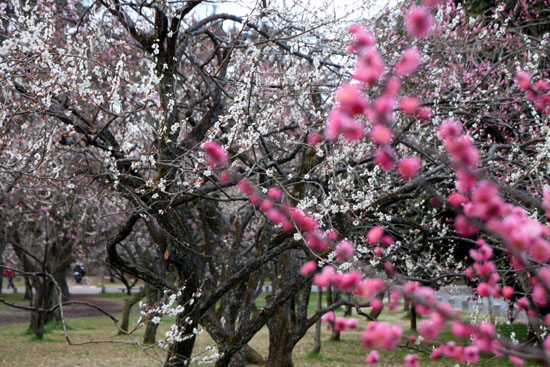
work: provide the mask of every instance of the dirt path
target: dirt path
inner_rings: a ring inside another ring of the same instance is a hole
[[[82,301],[94,304],[112,314],[120,314],[122,311],[122,304],[117,302],[99,297],[96,295],[82,295],[76,294],[71,296],[71,301]],[[10,310],[0,311],[0,326],[28,322],[30,321],[30,311],[15,309]],[[86,305],[82,305],[68,305],[64,307],[64,314],[66,318],[99,316],[104,315],[99,311]]]

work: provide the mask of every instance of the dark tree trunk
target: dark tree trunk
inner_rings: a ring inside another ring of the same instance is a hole
[[[288,309],[285,310],[286,307],[280,307],[276,314],[267,322],[267,324],[269,331],[269,352],[265,366],[268,367],[293,367],[292,354],[292,350],[286,350],[289,343],[290,336],[290,313]]]
[[[25,283],[25,288],[24,299],[31,300],[32,300],[33,296],[33,292],[32,285],[27,275],[24,277]]]
[[[314,346],[313,352],[318,354],[321,350],[321,334],[322,322],[320,318],[316,323],[315,325]],[[323,289],[319,288],[317,294],[317,298],[316,311],[320,311],[322,308],[322,290]]]
[[[129,326],[129,320],[130,314],[132,307],[142,299],[145,295],[145,291],[141,291],[130,298],[125,298],[124,303],[122,317],[122,321],[120,325],[120,329],[118,333],[119,335],[124,334],[125,330],[127,333]]]
[[[334,297],[333,298],[333,293],[332,286],[327,287],[327,305],[330,305],[337,301],[338,301],[339,296],[339,292],[334,292],[336,293]],[[331,335],[330,340],[333,341],[340,341],[340,332],[335,330],[333,326],[331,331]]]
[[[47,310],[57,303],[57,291],[52,281],[47,278],[43,279],[36,279],[34,282],[36,292],[33,296],[32,301],[32,306]],[[31,311],[31,319],[29,327],[29,330],[32,331],[37,339],[42,339],[44,334],[44,326],[55,318],[59,318],[59,310],[49,313],[37,311]]]
[[[414,304],[412,304],[410,308],[410,325],[411,331],[417,332],[417,315],[416,308]]]
[[[3,264],[1,256],[1,252],[0,254],[0,294],[2,294],[3,282],[3,276],[4,268],[2,266]]]
[[[178,314],[174,323],[182,327],[181,331],[185,337],[183,341],[173,343],[171,346],[165,362],[165,367],[187,367],[191,361],[196,335],[192,332],[198,325],[198,321],[200,316],[198,307],[196,307],[196,303],[190,307],[187,303],[192,298],[194,293],[198,287],[198,283],[196,275],[192,275],[187,282],[186,287],[182,295],[178,300],[178,305],[185,307],[188,312]],[[187,323],[186,317],[190,317],[191,322]]]
[[[159,324],[149,321],[146,326],[143,342],[145,344],[154,344],[156,341],[156,334]],[[156,288],[152,287],[146,283],[145,286],[145,291],[147,298],[147,303],[149,307],[156,305],[160,300],[161,294],[160,296],[160,291]],[[152,321],[152,318],[159,315],[156,313],[149,316]]]
[[[56,281],[60,287],[62,294],[62,299],[64,302],[68,301],[70,297],[69,288],[67,284],[66,277],[66,268],[57,271],[54,273],[54,277]]]
[[[265,360],[261,354],[247,344],[244,347],[245,362],[248,364],[265,365]]]

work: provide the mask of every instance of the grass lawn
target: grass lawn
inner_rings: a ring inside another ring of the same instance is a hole
[[[148,350],[149,356],[137,346],[111,343],[101,343],[78,346],[69,346],[59,325],[49,325],[44,340],[38,341],[26,332],[27,323],[0,327],[0,366],[37,367],[70,367],[87,366],[153,367],[162,366],[161,362],[164,358],[164,352],[152,348]],[[322,349],[319,355],[312,354],[314,328],[310,329],[306,336],[296,346],[293,357],[296,367],[312,367],[365,366],[366,352],[360,343],[360,335],[366,323],[361,321],[359,330],[342,333],[340,342],[329,341],[330,333],[323,324]],[[112,340],[117,342],[132,341],[128,336],[116,336],[116,330],[110,320],[104,317],[68,318],[69,333],[74,342],[82,342],[92,340]],[[380,367],[403,367],[403,357],[412,351],[400,349],[392,353],[382,352]],[[207,350],[214,345],[208,334],[204,332],[199,335],[195,349],[196,359],[199,360],[211,353]],[[266,357],[268,350],[268,328],[263,328],[252,340],[249,344]],[[380,320],[396,324],[408,330],[409,321],[403,311],[394,313],[382,313]],[[422,356],[421,366],[425,367],[446,366],[456,366],[452,361],[432,361],[426,356]],[[494,358],[482,360],[484,366],[497,367],[513,366],[507,359]],[[526,330],[524,325],[513,325],[519,341]],[[170,320],[164,320],[157,335],[162,336],[169,327]],[[450,332],[444,332],[438,342],[454,339]],[[510,333],[510,327],[502,326],[501,333],[505,335]],[[138,330],[134,335],[140,341],[144,330]],[[138,313],[134,313],[131,325],[135,324]],[[403,340],[407,340],[411,333],[406,331]],[[193,366],[200,365],[194,361]],[[106,296],[110,298],[116,298],[111,295]]]

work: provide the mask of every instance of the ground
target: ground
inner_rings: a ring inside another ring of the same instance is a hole
[[[82,301],[94,304],[100,307],[111,314],[120,314],[122,311],[122,303],[115,300],[95,295],[76,294],[71,296],[71,301]],[[0,308],[0,326],[28,322],[30,317],[28,311],[10,308],[6,307]],[[65,317],[70,318],[80,317],[99,316],[103,314],[99,311],[86,305],[75,304],[77,305],[67,305],[64,309],[64,313]]]
[[[111,320],[103,316],[91,316],[94,311],[78,306],[67,307],[69,334],[73,342],[95,342],[91,344],[72,346],[67,343],[60,325],[52,324],[48,326],[44,340],[38,342],[27,331],[28,316],[0,305],[0,362],[0,366],[35,367],[161,367],[165,355],[160,349],[147,346],[128,345],[123,343],[142,341],[143,329],[138,330],[133,337],[115,335],[117,331]],[[312,355],[314,327],[311,329],[295,348],[293,357],[296,367],[366,367],[365,358],[368,352],[361,346],[360,336],[366,324],[363,320],[358,329],[342,333],[342,340],[338,342],[329,341],[330,333],[323,324],[321,355]],[[72,298],[100,304],[120,318],[124,294],[107,294],[105,295],[76,295]],[[403,356],[409,353],[414,353],[413,349],[419,347],[412,341],[407,349],[400,349],[392,353],[381,352],[381,362],[378,367],[403,367]],[[195,360],[192,366],[202,365],[202,359],[211,355],[213,343],[206,332],[201,332],[198,338],[195,350]],[[415,335],[408,330],[409,319],[404,311],[394,313],[386,312],[381,315],[381,321],[386,321],[400,326],[406,331],[404,341]],[[264,327],[249,344],[266,357],[268,350],[268,330]],[[485,357],[483,362],[486,367],[497,367],[513,366],[507,360]],[[451,361],[431,361],[427,356],[423,356],[421,362],[422,367],[455,366]],[[431,345],[453,339],[451,333],[447,331],[436,341],[425,343]],[[158,336],[162,337],[170,325],[172,320],[163,320]],[[526,332],[526,327],[520,323],[513,326],[517,337]],[[135,325],[139,312],[135,308],[130,326]],[[503,326],[499,332],[505,335],[510,333]],[[457,343],[465,342],[458,339]],[[15,324],[18,320],[24,322]]]

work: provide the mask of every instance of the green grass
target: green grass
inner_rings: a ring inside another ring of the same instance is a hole
[[[2,293],[4,294],[0,294],[0,298],[4,299],[6,301],[11,303],[28,305],[29,301],[24,299],[24,294],[20,293],[15,294],[11,293]],[[0,311],[6,311],[14,309],[10,306],[0,303]]]
[[[46,326],[45,337],[41,340],[36,340],[27,331],[28,323],[0,327],[0,366],[36,367],[72,367],[76,366],[121,367],[161,367],[165,353],[156,349],[149,350],[158,360],[149,356],[138,347],[124,344],[104,343],[90,344],[78,346],[69,346],[59,323],[52,323]],[[314,328],[310,329],[306,335],[295,347],[293,357],[296,367],[319,367],[358,366],[365,367],[365,358],[368,352],[361,345],[360,338],[366,322],[361,320],[359,329],[341,333],[341,341],[330,341],[330,332],[322,325],[322,346],[320,354],[312,353]],[[119,336],[112,322],[107,317],[89,317],[67,319],[69,335],[74,342],[83,342],[93,340],[109,340],[117,342],[132,341],[129,336]],[[409,329],[409,320],[405,311],[391,313],[387,311],[381,315],[380,320],[401,326],[404,331],[403,343],[415,335]],[[404,355],[417,351],[399,349],[393,352],[380,351],[381,361],[378,367],[402,367]],[[268,352],[268,331],[265,327],[248,343],[265,357]],[[207,333],[204,332],[198,336],[195,348],[196,358],[200,359],[209,354],[206,349],[214,345]],[[523,341],[528,330],[524,324],[504,325],[498,327],[499,333],[504,336],[509,336],[511,331],[515,331],[516,339]],[[420,354],[422,367],[454,366],[457,364],[447,360],[433,361],[426,355]],[[483,365],[489,367],[501,367],[513,366],[507,359],[483,356]],[[446,329],[437,340],[436,344],[453,340],[460,344],[466,342],[455,339],[450,331]],[[173,320],[165,319],[162,323],[157,336],[163,336]],[[129,327],[135,325],[139,309],[135,306]],[[103,297],[120,301],[125,295],[107,294]],[[417,345],[411,341],[410,347],[429,349],[431,344]],[[141,340],[144,331],[143,327],[135,333],[136,340]],[[262,296],[258,301],[258,308],[265,304],[265,300]],[[315,310],[314,301],[309,310],[311,315]],[[342,307],[336,314],[342,315],[344,310]],[[192,366],[200,365],[196,361]]]

